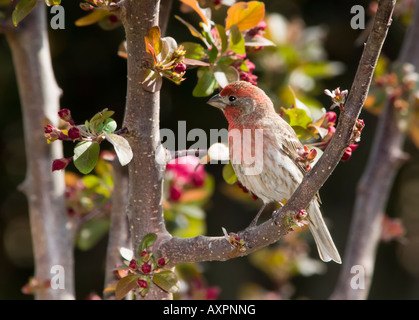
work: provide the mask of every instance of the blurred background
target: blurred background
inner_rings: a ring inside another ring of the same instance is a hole
[[[267,91],[277,105],[290,106],[281,90],[285,81],[295,81],[294,86],[303,83],[297,92],[313,103],[329,108],[330,98],[323,94],[323,89],[350,89],[363,47],[354,44],[361,32],[350,27],[351,7],[356,4],[366,8],[368,22],[369,1],[308,0],[284,1],[264,1],[269,15],[267,32],[283,42],[275,49],[266,49],[249,55],[249,59],[257,65],[253,74],[258,75],[258,84]],[[76,27],[74,21],[86,14],[79,7],[78,1],[62,0],[65,11],[65,30],[49,30],[52,59],[57,81],[63,92],[60,107],[71,109],[75,123],[81,123],[106,107],[115,111],[114,119],[121,125],[124,114],[124,102],[126,94],[126,60],[117,55],[118,47],[125,37],[122,28],[105,31],[98,26]],[[321,264],[308,232],[282,240],[282,246],[274,245],[261,252],[225,262],[201,263],[198,270],[202,277],[202,285],[209,289],[205,293],[221,299],[268,298],[290,298],[327,299],[335,286],[340,266],[332,263]],[[5,37],[0,35],[0,272],[0,299],[32,299],[32,295],[24,295],[21,290],[33,273],[33,261],[26,197],[16,189],[25,177],[26,162],[20,106],[12,60]],[[401,239],[380,243],[378,250],[375,272],[369,299],[419,299],[419,246],[419,152],[408,138],[405,149],[411,156],[399,172],[389,200],[387,215],[402,218],[407,232]],[[366,123],[359,146],[349,161],[339,165],[320,191],[323,203],[322,210],[329,222],[331,233],[342,257],[344,253],[358,181],[363,172],[371,148],[377,120],[375,116],[363,110],[361,117]],[[229,231],[240,231],[249,224],[261,204],[233,185],[227,185],[222,178],[223,165],[206,165],[205,169],[215,185],[210,198],[206,200],[200,228],[208,235],[222,235],[222,226]],[[161,128],[168,128],[177,133],[178,121],[186,121],[187,129],[200,128],[205,130],[226,128],[226,121],[220,112],[206,104],[207,98],[196,98],[191,95],[196,82],[196,71],[186,72],[186,80],[179,86],[165,79],[161,93]],[[85,299],[92,293],[102,294],[104,278],[104,263],[107,241],[105,236],[88,250],[75,249],[76,261],[76,293],[78,299]],[[184,25],[174,18],[174,13],[197,26],[198,20],[195,14],[181,12],[180,3],[175,0],[166,35],[174,37],[178,43],[194,40]],[[392,25],[382,52],[390,61],[397,57],[406,29],[406,22],[396,19]],[[323,69],[304,73],[293,73],[294,79],[289,75],[302,64],[309,65],[309,61],[322,62]],[[287,263],[287,248],[299,248],[304,251],[304,259],[297,263]],[[226,8],[221,8],[215,13],[214,21],[222,21]],[[72,144],[65,144],[65,156],[71,156]],[[284,58],[295,54],[294,60]],[[300,247],[300,238],[306,240]]]

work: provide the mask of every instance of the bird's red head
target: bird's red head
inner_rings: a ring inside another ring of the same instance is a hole
[[[245,121],[245,118],[251,117],[253,118],[274,110],[272,102],[265,92],[247,81],[237,81],[228,85],[218,94],[212,97],[207,103],[222,110],[229,123],[240,121],[240,120]]]

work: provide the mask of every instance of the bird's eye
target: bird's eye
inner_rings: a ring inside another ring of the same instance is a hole
[[[229,96],[229,98],[228,98],[230,102],[232,102],[236,100],[237,98],[234,96]]]

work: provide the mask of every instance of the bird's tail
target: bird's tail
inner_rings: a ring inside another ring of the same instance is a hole
[[[332,260],[340,264],[341,260],[339,253],[335,245],[327,227],[323,219],[321,211],[317,200],[314,200],[310,203],[308,212],[309,228],[314,238],[321,259],[325,262]]]

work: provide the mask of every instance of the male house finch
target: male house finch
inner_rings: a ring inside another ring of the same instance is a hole
[[[305,173],[305,168],[295,160],[299,157],[297,150],[303,147],[293,129],[276,113],[271,100],[262,90],[248,82],[238,81],[226,86],[221,92],[210,99],[207,103],[222,110],[229,124],[229,140],[230,160],[237,177],[241,184],[262,200],[264,204],[256,217],[261,213],[266,204],[273,202],[279,202],[290,198],[301,182]],[[321,260],[326,262],[332,260],[341,264],[341,259],[321,214],[318,201],[315,197],[308,206],[308,224],[317,246]]]

